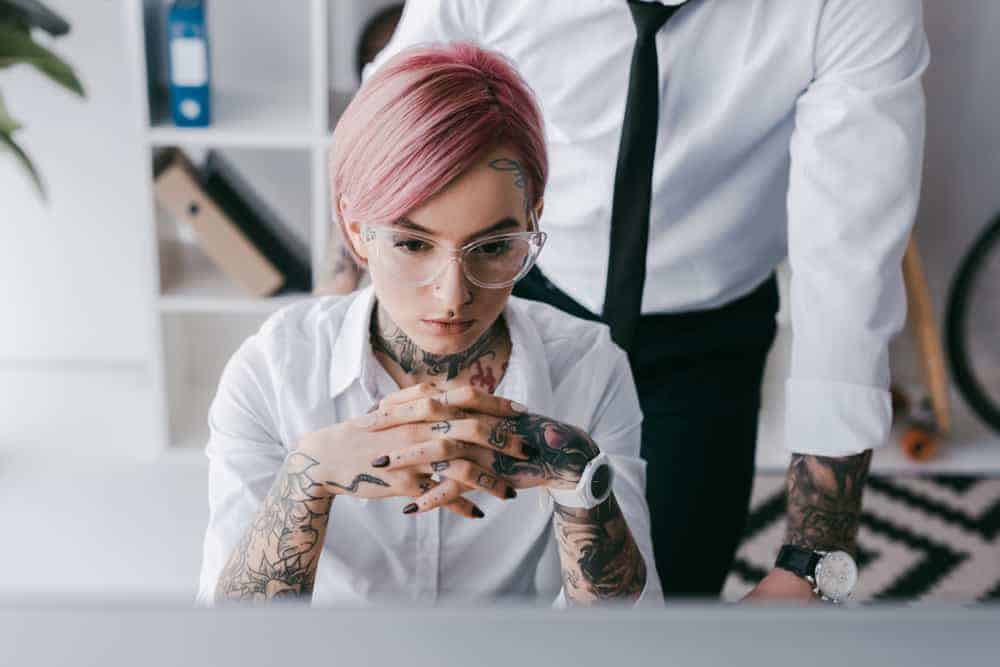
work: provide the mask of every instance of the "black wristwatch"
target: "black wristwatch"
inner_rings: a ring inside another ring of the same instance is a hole
[[[854,559],[845,551],[815,551],[788,544],[783,544],[775,561],[775,566],[789,571],[805,579],[813,586],[813,590],[821,599],[839,604],[849,597],[858,580],[858,572]]]

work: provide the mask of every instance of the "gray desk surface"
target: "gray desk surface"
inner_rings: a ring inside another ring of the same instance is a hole
[[[115,667],[119,665],[211,665],[215,666],[306,665],[464,666],[589,665],[628,667],[635,665],[850,665],[996,665],[1000,664],[1000,606],[936,607],[868,606],[844,609],[771,607],[677,603],[663,610],[576,610],[561,612],[535,608],[337,609],[282,608],[194,609],[179,605],[110,604],[15,602],[0,600],[0,666],[58,665]]]

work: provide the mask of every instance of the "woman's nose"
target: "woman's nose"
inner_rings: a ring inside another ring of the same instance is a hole
[[[450,310],[458,312],[459,308],[471,302],[471,290],[460,262],[459,258],[451,258],[445,268],[438,276],[433,285],[433,291],[436,298]]]

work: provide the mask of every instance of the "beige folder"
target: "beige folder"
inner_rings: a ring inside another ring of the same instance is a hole
[[[156,197],[163,207],[179,220],[183,221],[193,229],[200,245],[217,266],[236,283],[254,296],[269,296],[281,288],[285,281],[284,276],[246,237],[239,228],[203,190],[198,181],[195,168],[181,151],[171,151],[168,164],[159,172],[155,182]]]

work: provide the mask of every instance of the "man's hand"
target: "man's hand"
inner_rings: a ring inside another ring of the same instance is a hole
[[[813,593],[811,584],[806,580],[785,569],[779,568],[774,568],[745,596],[739,601],[742,603],[773,602],[790,603],[821,603],[820,599]]]

